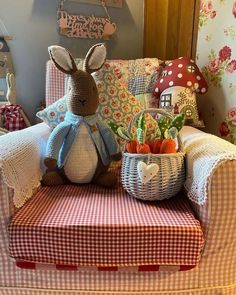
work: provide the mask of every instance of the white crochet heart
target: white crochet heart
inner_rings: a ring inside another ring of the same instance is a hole
[[[149,182],[152,178],[156,176],[159,170],[159,168],[158,164],[153,163],[148,165],[145,163],[141,161],[139,161],[137,167],[139,177],[143,185]]]

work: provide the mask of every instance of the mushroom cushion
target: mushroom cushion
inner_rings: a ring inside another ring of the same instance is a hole
[[[155,95],[159,103],[159,107],[166,109],[170,111],[174,114],[185,113],[186,123],[193,126],[200,127],[205,124],[201,121],[200,122],[197,107],[196,94],[205,94],[208,89],[207,83],[200,70],[193,60],[186,57],[180,57],[180,58],[170,61],[166,66],[157,82],[155,86]]]

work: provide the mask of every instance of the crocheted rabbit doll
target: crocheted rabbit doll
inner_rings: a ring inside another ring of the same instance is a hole
[[[61,71],[69,75],[67,101],[67,112],[64,121],[57,126],[52,132],[47,143],[46,159],[44,160],[47,170],[43,177],[42,183],[45,185],[57,185],[70,182],[79,184],[92,182],[105,187],[113,187],[116,183],[116,176],[108,171],[109,164],[113,160],[120,161],[121,155],[119,150],[119,146],[112,131],[109,127],[99,116],[96,112],[99,103],[98,92],[96,85],[91,73],[100,69],[104,64],[106,57],[106,47],[102,44],[95,44],[88,52],[83,63],[83,70],[78,69],[74,60],[70,53],[65,48],[58,46],[53,46],[49,47],[49,54],[55,66]]]

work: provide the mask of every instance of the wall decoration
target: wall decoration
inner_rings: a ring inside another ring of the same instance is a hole
[[[232,83],[230,83],[229,86],[230,93],[232,94],[236,93],[236,83],[235,85]]]
[[[234,144],[236,144],[236,107],[232,107],[228,112],[224,120],[220,125],[219,131],[221,136],[222,137],[230,142]]]
[[[79,38],[100,39],[109,40],[111,36],[115,33],[117,27],[115,23],[111,21],[111,18],[109,14],[104,0],[99,1],[103,7],[107,17],[100,17],[92,15],[87,16],[80,14],[72,14],[68,12],[64,9],[63,5],[66,0],[62,0],[59,7],[58,14],[58,21],[60,32],[63,35],[69,37]]]
[[[234,1],[232,11],[234,18],[236,18],[236,1]]]
[[[226,37],[230,37],[231,40],[235,40],[236,38],[236,27],[232,25],[228,27],[227,26],[224,30],[224,33]]]
[[[236,73],[236,60],[231,58],[232,49],[228,46],[226,45],[216,54],[215,49],[211,49],[211,51],[208,57],[208,65],[204,66],[202,70],[205,75],[205,76],[209,83],[213,84],[216,88],[221,86],[222,79],[225,75],[229,74]]]
[[[207,131],[219,135],[233,143],[236,144],[236,57],[236,49],[235,45],[236,35],[236,0],[201,0],[199,30],[198,37],[197,54],[198,62],[209,85],[209,89],[206,95],[207,104],[202,103],[200,108],[207,126]]]
[[[113,7],[122,8],[123,4],[123,0],[105,0],[105,2],[106,6],[111,7]],[[101,3],[101,1],[99,0],[71,0],[69,1],[75,2],[79,2],[83,3],[90,4],[100,5]]]
[[[212,1],[201,1],[200,6],[199,23],[199,29],[204,26],[206,26],[208,22],[210,19],[214,19],[216,16],[216,11],[213,5]]]

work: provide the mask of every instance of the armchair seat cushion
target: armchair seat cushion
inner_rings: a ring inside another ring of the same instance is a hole
[[[67,185],[55,187],[44,187],[16,213],[9,226],[9,244],[11,257],[25,261],[63,265],[109,267],[151,265],[194,265],[198,263],[203,245],[203,234],[199,221],[195,218],[187,200],[184,195],[179,195],[167,200],[149,203],[145,203],[131,197],[120,187],[111,190],[91,185]]]

